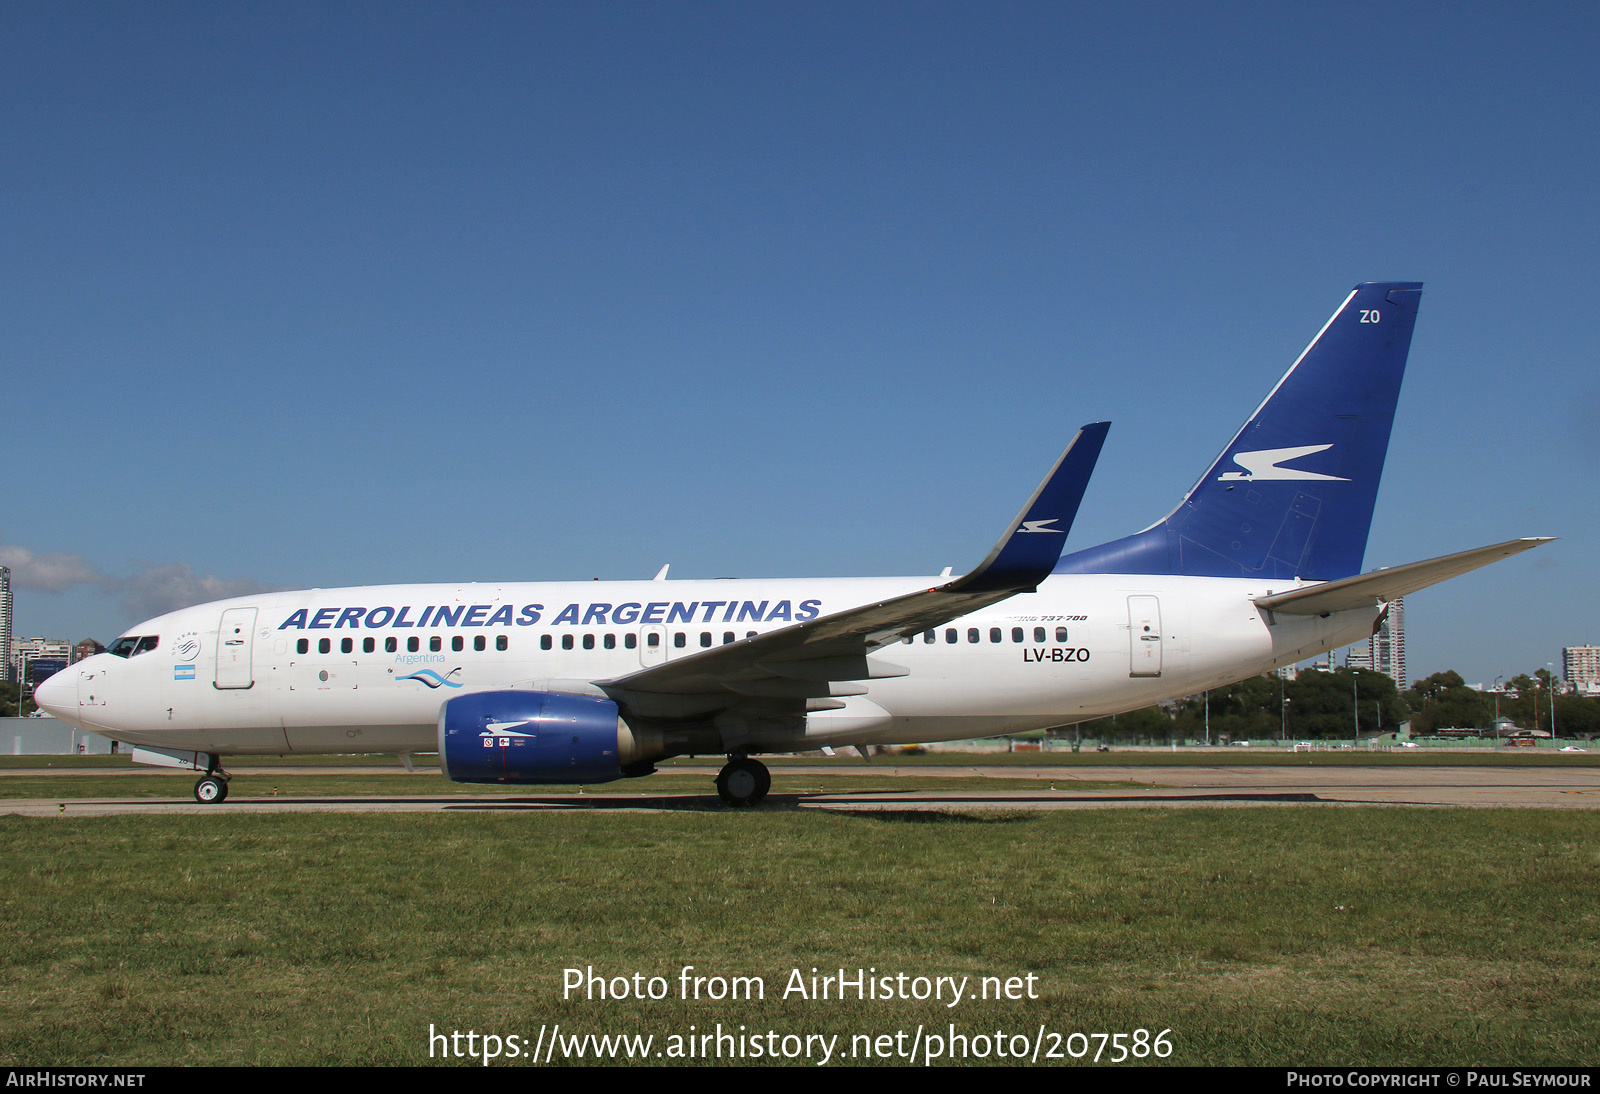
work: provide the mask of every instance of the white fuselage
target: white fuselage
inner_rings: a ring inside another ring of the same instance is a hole
[[[40,684],[39,704],[60,718],[126,743],[218,754],[433,752],[441,703],[468,692],[514,688],[575,690],[715,646],[941,583],[941,578],[595,582],[385,586],[263,594],[172,612],[128,631],[157,642],[132,656],[101,653]],[[1252,599],[1298,587],[1297,582],[1170,576],[1062,575],[991,607],[877,651],[871,659],[909,672],[860,682],[866,693],[845,698],[843,708],[809,714],[802,732],[722,743],[754,752],[797,751],[828,745],[907,743],[987,736],[1070,724],[1206,690],[1355,641],[1371,632],[1377,609],[1271,619]]]

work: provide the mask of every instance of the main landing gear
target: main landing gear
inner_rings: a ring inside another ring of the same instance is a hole
[[[716,785],[719,796],[726,804],[734,806],[747,806],[756,805],[766,797],[771,785],[770,772],[764,764],[747,756],[732,756],[716,778]]]

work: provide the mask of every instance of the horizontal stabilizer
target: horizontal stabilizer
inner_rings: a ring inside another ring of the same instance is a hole
[[[1318,615],[1376,606],[1549,542],[1554,537],[1528,537],[1333,581],[1286,593],[1259,598],[1254,602],[1261,608],[1288,614]]]

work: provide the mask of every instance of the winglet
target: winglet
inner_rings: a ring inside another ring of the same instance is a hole
[[[1029,592],[1048,576],[1059,558],[1106,437],[1110,422],[1097,422],[1083,426],[1000,540],[977,568],[944,588],[951,592],[983,592],[1007,589]]]

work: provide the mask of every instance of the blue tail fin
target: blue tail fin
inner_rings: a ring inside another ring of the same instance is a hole
[[[1201,576],[1333,579],[1359,574],[1421,293],[1420,282],[1359,284],[1211,467],[1165,520],[1135,535],[1062,557],[1053,573],[1175,574]]]

